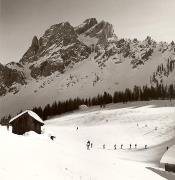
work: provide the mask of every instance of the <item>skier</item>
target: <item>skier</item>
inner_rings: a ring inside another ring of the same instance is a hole
[[[116,143],[114,146],[114,150],[118,149],[117,148]]]
[[[168,145],[166,149],[168,150],[169,149]]]
[[[77,131],[78,129],[78,125],[76,129]]]
[[[145,149],[147,149],[147,145],[145,145]]]
[[[121,149],[123,149],[123,144],[121,144]]]
[[[130,150],[132,146],[130,143]]]
[[[135,148],[137,148],[137,144],[135,144]]]
[[[93,147],[93,143],[90,143],[90,147],[92,148]]]
[[[87,150],[89,150],[90,145],[90,141],[87,141],[86,147],[87,145]]]
[[[55,137],[56,139],[56,137],[52,135],[50,136],[51,140],[54,140]]]
[[[103,149],[105,149],[105,144],[103,144]]]

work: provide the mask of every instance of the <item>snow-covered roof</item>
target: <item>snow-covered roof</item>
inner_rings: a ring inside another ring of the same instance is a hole
[[[27,113],[31,116],[37,121],[43,124],[44,124],[43,120],[34,112],[30,110],[27,110],[23,112],[12,118],[9,122],[10,124],[12,122],[19,117],[26,113]]]
[[[160,162],[162,163],[173,164],[175,165],[175,145],[174,145],[166,151],[163,156]]]

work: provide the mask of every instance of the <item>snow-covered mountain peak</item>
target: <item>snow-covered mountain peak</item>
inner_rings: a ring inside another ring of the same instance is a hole
[[[109,22],[103,21],[98,22],[95,18],[89,18],[77,27],[73,27],[68,21],[53,25],[47,29],[41,37],[34,37],[29,48],[18,63],[10,62],[6,66],[0,65],[0,93],[3,103],[4,111],[10,104],[5,105],[4,101],[11,103],[10,101],[5,101],[6,97],[11,96],[15,99],[13,102],[18,101],[18,95],[22,98],[21,107],[25,103],[33,107],[36,103],[34,99],[28,102],[24,98],[38,94],[38,99],[39,105],[48,103],[48,101],[52,103],[51,97],[58,99],[72,98],[77,96],[86,97],[94,96],[105,91],[112,93],[117,89],[122,91],[126,88],[133,88],[135,84],[139,86],[148,85],[157,85],[157,83],[168,84],[174,83],[175,63],[175,46],[174,42],[169,43],[163,42],[158,43],[148,36],[145,40],[141,41],[136,39],[129,39],[119,38],[114,32],[113,26]],[[40,96],[45,97],[41,103]]]

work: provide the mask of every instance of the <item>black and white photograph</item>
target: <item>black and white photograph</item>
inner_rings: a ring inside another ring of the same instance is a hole
[[[175,0],[0,0],[0,180],[175,180]]]

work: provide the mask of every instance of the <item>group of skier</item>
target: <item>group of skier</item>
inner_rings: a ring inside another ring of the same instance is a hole
[[[114,148],[115,151],[117,149],[117,145],[115,143]],[[120,149],[123,149],[123,144],[121,144],[120,147]],[[129,149],[132,149],[132,144],[130,144],[129,147]],[[135,149],[137,149],[137,144],[134,145]],[[145,149],[149,148],[147,147],[149,146],[145,145]]]
[[[88,140],[86,144],[87,150],[89,150],[93,147],[93,143]],[[114,144],[114,150],[117,150],[117,146],[118,145]],[[105,149],[106,147],[105,143],[104,145],[103,143],[102,148]],[[123,149],[123,144],[121,144],[120,147],[120,149]],[[132,145],[130,143],[129,148],[130,149],[132,149]],[[143,147],[146,149],[149,147],[146,145]],[[137,149],[137,144],[134,145],[135,149]]]

